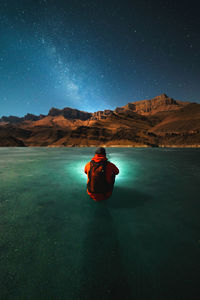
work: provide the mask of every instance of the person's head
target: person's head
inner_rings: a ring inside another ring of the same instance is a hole
[[[105,148],[101,147],[100,147],[96,149],[95,154],[107,155],[106,154]]]

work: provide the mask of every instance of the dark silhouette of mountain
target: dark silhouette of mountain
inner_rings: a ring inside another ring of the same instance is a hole
[[[52,108],[50,109],[48,115],[51,116],[64,116],[64,118],[69,119],[74,119],[85,120],[89,119],[92,115],[92,113],[85,112],[77,110],[78,109],[74,109],[67,107],[63,109]]]
[[[37,116],[29,114],[21,118],[13,116],[0,118],[0,146],[96,146],[100,145],[111,146],[126,146],[161,147],[165,146],[174,147],[200,147],[200,104],[180,101],[169,97],[164,93],[150,100],[144,100],[136,102],[132,102],[122,107],[117,107],[114,111],[107,110],[90,113],[73,109],[67,107],[63,109],[51,108],[47,116],[43,115]]]
[[[24,121],[34,121],[39,120],[45,117],[45,115],[41,115],[37,116],[32,114],[27,113],[24,117],[11,116],[5,117],[7,116],[2,116],[2,118],[0,118],[0,122],[11,123],[20,123]]]

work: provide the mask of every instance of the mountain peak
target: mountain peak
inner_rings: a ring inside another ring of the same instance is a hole
[[[167,94],[163,93],[159,95],[153,98],[161,99],[164,99],[169,98]]]
[[[74,109],[67,107],[66,107],[62,109],[54,108],[54,107],[50,109],[48,115],[51,116],[57,116],[61,115],[65,117],[63,118],[70,119],[76,119],[85,120],[89,119],[92,115],[91,113],[86,112],[75,109]]]
[[[119,109],[126,110],[131,110],[141,115],[146,115],[144,116],[151,115],[163,111],[170,111],[180,109],[188,103],[183,102],[181,101],[177,101],[167,95],[167,94],[164,93],[162,94],[154,97],[154,98],[147,100],[143,100],[129,103],[121,108]]]

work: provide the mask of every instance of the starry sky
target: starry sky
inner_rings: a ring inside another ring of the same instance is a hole
[[[11,115],[22,116],[29,112],[35,114],[47,114],[51,107],[63,108],[69,107],[91,112],[107,109],[114,109],[130,102],[152,98],[159,94],[164,93],[173,98],[185,101],[200,102],[200,21],[198,5],[198,1],[174,1],[134,0],[130,1],[96,0],[1,0],[0,7],[0,115]]]

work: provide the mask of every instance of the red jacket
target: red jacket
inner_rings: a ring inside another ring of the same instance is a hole
[[[119,169],[112,163],[108,161],[106,169],[106,178],[107,182],[111,183],[112,181],[113,175],[115,175],[119,174]],[[105,194],[100,194],[90,193],[87,188],[87,192],[92,199],[96,201],[99,201],[104,200],[111,196],[112,192],[112,190],[108,192]],[[94,160],[95,162],[104,161],[102,160],[107,160],[106,156],[101,154],[95,154],[95,156],[91,159]],[[86,176],[88,176],[90,168],[90,162],[88,162],[85,166],[84,172],[88,175]],[[88,180],[87,183],[89,180],[88,178]]]

